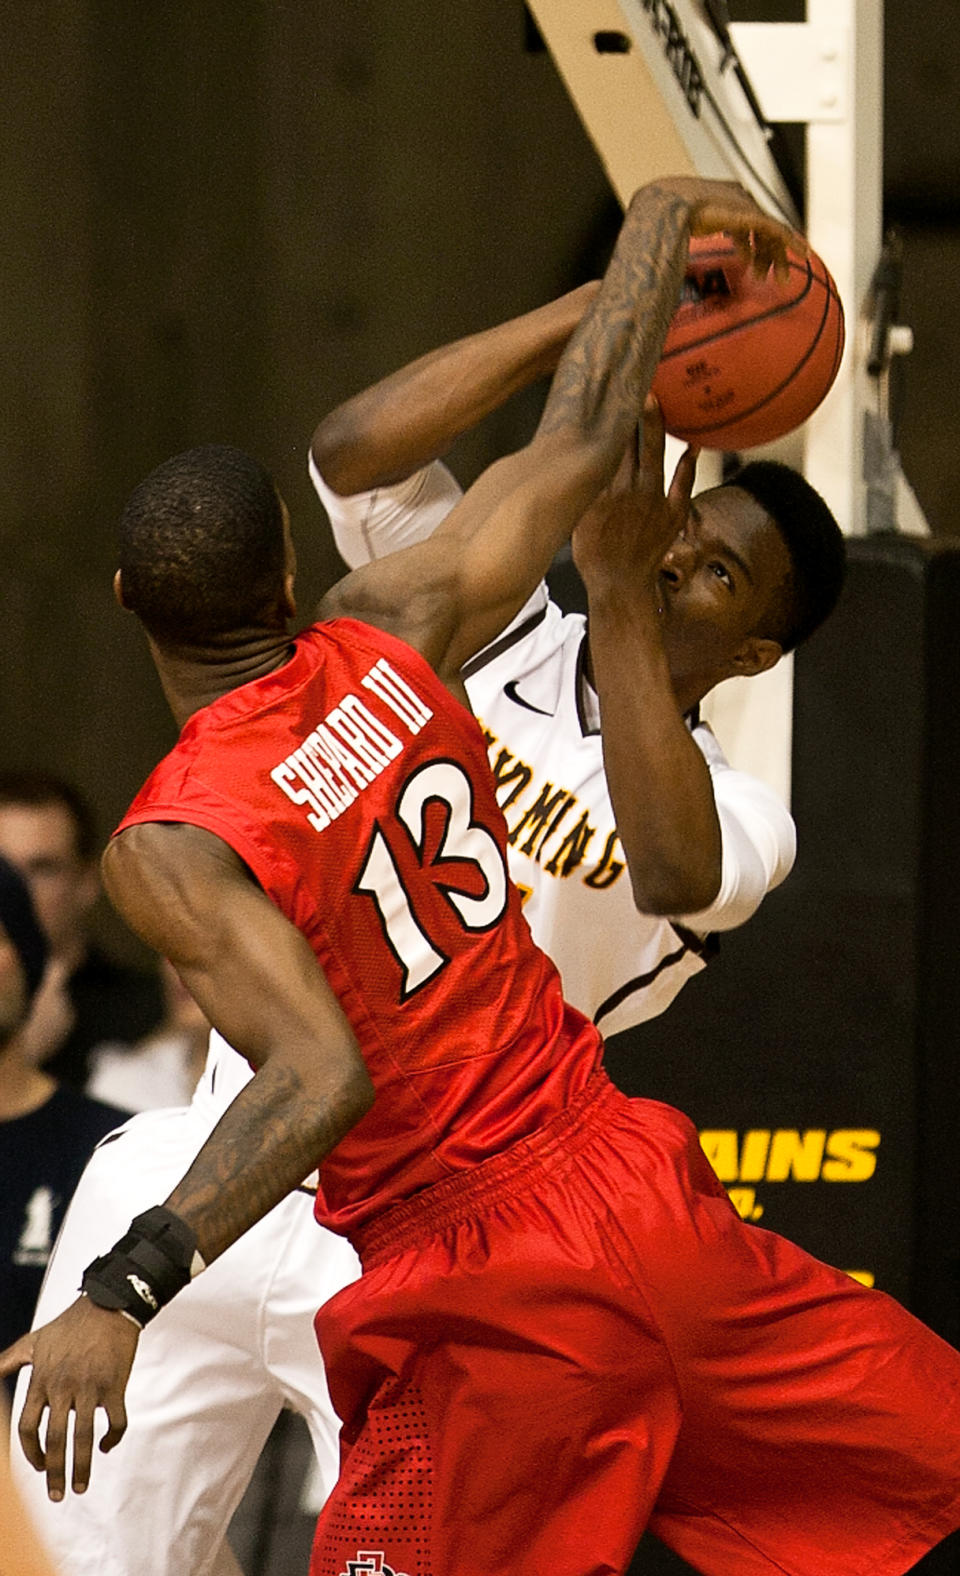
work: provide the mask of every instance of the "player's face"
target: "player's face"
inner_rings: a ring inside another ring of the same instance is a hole
[[[686,524],[664,557],[660,575],[664,616],[664,642],[675,687],[684,709],[694,704],[721,680],[739,673],[748,676],[774,664],[781,651],[774,641],[763,638],[764,623],[785,591],[791,572],[789,555],[780,533],[762,507],[748,494],[732,485],[713,489],[692,500]]]
[[[76,831],[72,817],[64,807],[56,803],[47,805],[0,805],[0,853],[17,867],[29,886],[37,917],[56,954],[68,954],[75,949],[82,934],[85,919],[97,896],[98,886],[95,866],[80,857],[76,847]]]
[[[5,929],[0,924],[0,1050],[4,1046],[25,1019],[27,1011],[27,984],[19,953],[9,938]]]

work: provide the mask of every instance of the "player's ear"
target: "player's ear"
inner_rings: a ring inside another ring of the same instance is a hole
[[[113,578],[113,592],[116,600],[122,609],[127,607],[123,595],[122,576],[121,571],[118,568]]]
[[[293,620],[296,616],[297,608],[295,594],[295,568],[285,573],[283,581],[283,610],[285,617]]]
[[[280,504],[283,520],[284,554],[284,568],[281,603],[283,616],[291,619],[296,617],[295,581],[297,570],[297,557],[291,531],[289,513],[281,497]]]
[[[732,660],[733,673],[737,676],[755,676],[774,667],[784,653],[779,642],[765,637],[750,636],[739,647]]]

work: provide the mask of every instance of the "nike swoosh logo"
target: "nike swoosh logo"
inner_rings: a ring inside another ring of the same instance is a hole
[[[508,681],[504,686],[504,692],[508,699],[523,708],[543,716],[551,716],[552,713],[536,706],[522,698],[517,691],[517,681]]]

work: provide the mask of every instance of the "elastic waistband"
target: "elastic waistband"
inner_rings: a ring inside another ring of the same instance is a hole
[[[415,1245],[446,1227],[475,1215],[489,1195],[516,1190],[533,1173],[549,1166],[554,1158],[577,1154],[605,1122],[611,1107],[626,1100],[602,1069],[592,1075],[578,1095],[551,1120],[535,1132],[477,1166],[451,1176],[390,1209],[349,1236],[365,1270],[377,1260]]]

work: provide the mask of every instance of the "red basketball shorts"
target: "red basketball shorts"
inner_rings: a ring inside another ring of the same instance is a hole
[[[894,1302],[813,1259],[786,1240],[739,1220],[703,1155],[693,1125],[667,1105],[623,1097],[600,1074],[576,1103],[531,1139],[383,1216],[358,1244],[366,1273],[324,1307],[316,1320],[333,1401],[343,1421],[342,1476],[318,1523],[311,1576],[604,1576],[623,1571],[647,1525],[706,1576],[898,1576],[960,1523],[960,1356]]]

